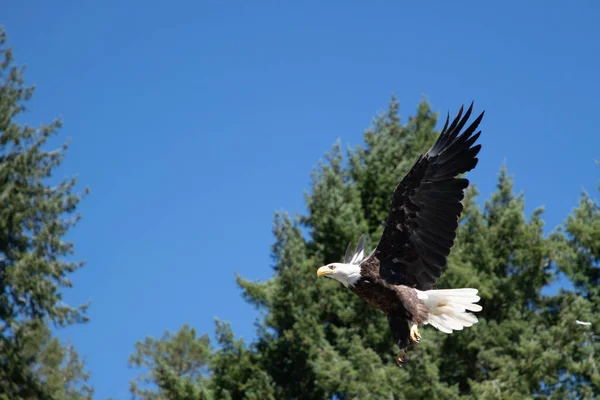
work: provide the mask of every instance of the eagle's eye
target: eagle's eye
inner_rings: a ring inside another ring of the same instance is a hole
[[[330,269],[333,270],[337,267],[336,266],[332,264],[332,265],[329,266]]]

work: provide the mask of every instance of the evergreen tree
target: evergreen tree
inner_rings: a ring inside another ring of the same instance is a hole
[[[600,393],[600,302],[600,205],[584,192],[580,198],[579,204],[568,218],[560,231],[553,236],[557,247],[562,250],[557,258],[557,263],[560,271],[565,274],[574,286],[573,290],[561,290],[560,294],[551,299],[545,314],[550,331],[547,340],[548,345],[553,347],[558,371],[552,378],[544,381],[546,388],[560,394],[557,398],[566,398],[589,399],[598,397]],[[577,320],[590,324],[579,325]]]
[[[185,399],[208,400],[212,398],[204,387],[205,383],[204,375],[207,371],[207,366],[211,352],[208,335],[197,337],[195,329],[185,325],[175,335],[167,331],[160,340],[156,340],[149,337],[142,342],[137,342],[134,354],[129,359],[130,366],[138,368],[144,368],[148,370],[130,383],[130,390],[135,398],[151,400],[156,399]],[[159,391],[153,391],[157,387]]]
[[[60,120],[36,129],[18,124],[16,118],[26,110],[24,104],[33,95],[33,88],[24,86],[23,69],[14,65],[11,49],[6,45],[6,35],[0,27],[0,201],[2,205],[0,209],[0,399],[90,398],[91,390],[85,383],[87,376],[73,347],[64,347],[55,339],[51,339],[48,323],[61,326],[85,321],[85,306],[74,308],[62,303],[61,288],[72,286],[67,276],[81,266],[79,262],[65,261],[73,252],[73,244],[62,239],[80,217],[74,213],[82,195],[73,193],[75,178],[51,184],[52,171],[61,164],[67,145],[57,150],[45,150],[47,140],[60,129]]]
[[[547,237],[543,231],[542,209],[537,209],[528,218],[524,211],[524,195],[514,193],[512,180],[505,167],[500,171],[497,190],[482,208],[478,204],[475,184],[468,189],[457,237],[446,270],[436,287],[478,287],[483,311],[478,313],[479,323],[466,330],[447,335],[430,327],[422,328],[422,342],[408,350],[408,363],[400,370],[395,363],[396,350],[385,316],[334,281],[316,279],[317,267],[342,259],[348,241],[356,241],[362,232],[368,233],[367,247],[371,249],[381,235],[392,191],[420,154],[427,150],[439,133],[435,131],[437,117],[424,100],[404,126],[398,117],[399,103],[393,98],[386,113],[381,114],[364,136],[365,145],[350,149],[346,163],[338,142],[313,173],[312,189],[306,196],[308,215],[275,214],[273,261],[274,277],[266,282],[254,282],[236,277],[247,301],[262,312],[255,343],[246,344],[236,339],[226,324],[218,324],[218,346],[210,358],[207,384],[216,398],[235,399],[460,399],[592,398],[598,394],[597,340],[598,289],[598,258],[600,254],[600,227],[598,206],[586,197],[565,224],[565,229]],[[558,268],[574,281],[576,290],[546,297],[541,290],[556,279]],[[592,322],[592,328],[575,324],[576,318]]]

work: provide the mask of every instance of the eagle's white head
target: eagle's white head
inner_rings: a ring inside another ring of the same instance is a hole
[[[319,276],[326,276],[337,280],[347,287],[352,286],[361,278],[360,271],[361,271],[360,264],[364,257],[365,236],[361,235],[355,251],[352,254],[351,247],[351,242],[348,246],[344,258],[344,263],[332,263],[318,269],[317,274]]]
[[[358,264],[333,263],[322,267],[317,270],[317,276],[324,276],[335,279],[343,284],[347,287],[352,286],[361,278],[360,272],[361,268]]]

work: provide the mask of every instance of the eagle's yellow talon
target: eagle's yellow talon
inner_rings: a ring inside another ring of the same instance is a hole
[[[401,368],[404,361],[404,357],[403,359],[402,354],[401,352],[400,354],[398,354],[396,361],[397,366]]]
[[[413,324],[410,329],[410,338],[413,342],[418,343],[420,342],[421,337],[420,333],[416,324]]]

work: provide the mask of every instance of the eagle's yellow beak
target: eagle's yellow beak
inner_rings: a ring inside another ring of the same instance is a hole
[[[324,276],[329,274],[333,271],[329,268],[330,267],[324,266],[317,270],[317,274],[320,278],[320,276]]]

